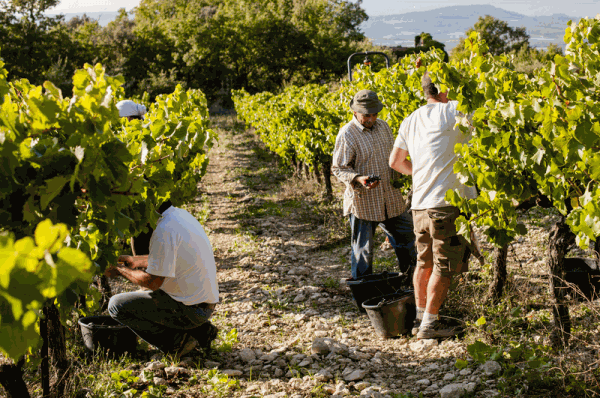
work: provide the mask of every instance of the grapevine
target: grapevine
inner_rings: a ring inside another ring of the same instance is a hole
[[[207,153],[217,136],[208,126],[208,114],[205,97],[200,91],[177,88],[173,94],[156,97],[144,121],[120,119],[115,104],[123,95],[123,78],[108,76],[101,65],[86,65],[73,76],[73,98],[65,98],[50,81],[36,87],[25,80],[7,82],[8,73],[0,60],[0,140],[2,155],[0,171],[0,203],[0,227],[4,232],[0,240],[2,255],[2,276],[0,282],[0,350],[16,359],[38,345],[40,336],[36,326],[42,306],[56,300],[64,316],[70,312],[78,296],[86,293],[93,275],[102,273],[109,264],[115,263],[123,241],[156,223],[159,214],[154,210],[168,198],[178,206],[196,195],[198,182],[207,169]]]

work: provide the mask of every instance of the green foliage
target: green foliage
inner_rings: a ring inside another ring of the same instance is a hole
[[[0,235],[0,303],[0,351],[13,358],[17,358],[31,347],[36,347],[39,341],[38,320],[41,309],[46,301],[60,295],[73,284],[89,283],[94,273],[92,264],[85,254],[75,248],[65,247],[64,241],[68,234],[68,228],[63,224],[54,225],[50,220],[44,220],[37,226],[33,237],[25,237],[16,241],[9,233]]]
[[[122,393],[129,389],[133,383],[139,382],[139,377],[133,376],[133,370],[122,370],[119,372],[115,372],[111,373],[111,381],[113,382],[112,387],[115,393]],[[136,392],[131,392],[134,394]]]
[[[510,341],[507,346],[499,346],[495,347],[484,343],[480,341],[476,341],[475,343],[468,345],[467,350],[471,357],[479,363],[484,363],[489,360],[498,361],[502,366],[502,377],[498,387],[507,393],[516,394],[523,392],[520,387],[524,384],[540,383],[544,378],[543,373],[547,372],[550,366],[549,348],[543,345],[534,343],[527,343]],[[459,369],[465,367],[466,361],[458,360],[455,366]]]
[[[443,90],[449,90],[448,96],[459,101],[461,111],[472,114],[473,137],[469,144],[456,147],[459,158],[453,169],[466,184],[479,186],[479,196],[473,200],[465,200],[450,191],[446,199],[471,216],[469,220],[484,228],[484,232],[492,242],[502,245],[527,231],[517,220],[515,205],[535,196],[545,196],[565,216],[580,245],[584,247],[600,233],[600,209],[598,205],[600,166],[597,149],[600,143],[600,129],[598,119],[597,73],[600,66],[596,60],[600,50],[596,33],[600,22],[592,19],[583,19],[578,23],[572,23],[564,35],[567,46],[566,56],[556,55],[550,68],[537,70],[531,78],[514,70],[508,57],[487,55],[486,44],[478,41],[479,36],[473,32],[467,43],[471,52],[470,61],[432,65],[432,77]],[[471,122],[463,119],[461,128],[467,130]]]
[[[336,112],[338,93],[330,92],[326,86],[318,85],[308,85],[303,87],[289,86],[281,95],[275,95],[268,93],[261,93],[253,96],[242,90],[233,92],[234,101],[239,118],[256,127],[258,134],[269,149],[277,154],[288,163],[294,160],[298,160],[313,166],[330,161],[339,125],[343,122],[342,116],[347,112],[340,113]]]
[[[74,373],[77,379],[76,384],[78,389],[84,388],[90,391],[88,395],[95,397],[143,398],[160,398],[166,396],[167,385],[156,385],[153,381],[154,375],[152,371],[145,370],[141,371],[148,382],[143,382],[140,377],[136,376],[139,371],[129,370],[135,361],[132,362],[132,358],[125,356],[121,357],[117,360],[100,355],[95,355],[91,360],[84,363],[80,363],[75,366]]]
[[[198,90],[185,91],[179,86],[173,94],[161,96],[150,107],[146,120],[129,122],[119,118],[115,103],[122,94],[122,78],[108,76],[101,65],[87,65],[73,75],[73,98],[64,98],[55,85],[46,81],[43,86],[34,86],[26,80],[6,82],[7,74],[0,63],[0,150],[2,157],[0,164],[0,229],[9,233],[2,236],[2,287],[0,291],[0,327],[8,340],[0,342],[0,348],[16,358],[38,343],[37,314],[44,301],[56,299],[63,314],[68,313],[80,294],[86,294],[91,277],[115,261],[122,242],[158,220],[155,209],[164,201],[171,198],[176,206],[196,196],[198,180],[206,173],[207,154],[216,136],[208,127],[208,112],[204,95]]]
[[[216,346],[216,350],[220,352],[231,352],[234,345],[239,342],[238,337],[237,329],[233,327],[228,333],[220,332],[220,345]]]
[[[600,132],[597,81],[599,47],[598,20],[584,19],[567,28],[565,39],[568,44],[566,56],[555,55],[550,69],[537,69],[532,77],[517,71],[507,55],[493,56],[481,33],[473,30],[465,42],[465,50],[469,52],[469,60],[444,63],[441,52],[432,51],[421,55],[434,83],[451,98],[459,102],[459,108],[465,116],[459,118],[458,126],[462,131],[474,135],[469,143],[455,147],[458,158],[453,170],[467,186],[478,186],[479,196],[469,201],[450,191],[445,198],[469,216],[456,220],[460,233],[468,237],[473,223],[481,227],[491,242],[502,246],[528,231],[517,219],[516,205],[534,197],[546,197],[566,217],[582,248],[600,234],[600,185],[600,160],[597,149],[600,145]],[[338,90],[330,90],[322,86],[287,87],[282,94],[261,93],[253,96],[243,91],[234,92],[234,100],[239,117],[255,127],[261,138],[270,149],[289,162],[299,160],[310,165],[329,160],[337,131],[350,117],[348,104],[354,93],[361,89],[375,90],[385,105],[379,116],[396,132],[403,119],[424,103],[419,80],[426,69],[414,70],[414,55],[389,68],[373,73],[368,67],[356,70],[353,82],[345,81]],[[505,46],[521,49],[523,36],[517,30],[506,33]],[[503,31],[494,21],[484,20],[479,24],[492,32]],[[410,179],[405,177],[398,185],[409,187]]]
[[[222,397],[230,393],[230,390],[240,388],[239,380],[234,379],[230,379],[228,375],[222,373],[217,369],[212,369],[208,371],[206,377],[207,383],[210,385],[210,389],[214,392],[220,397]]]
[[[480,363],[484,363],[489,360],[497,361],[502,358],[502,349],[498,348],[492,347],[480,341],[476,341],[475,343],[471,344],[466,349],[473,359]]]
[[[122,75],[125,79],[124,89],[129,97],[147,92],[153,97],[173,92],[177,86],[201,88],[211,102],[222,98],[225,105],[230,106],[229,90],[245,88],[251,92],[277,90],[282,84],[330,81],[344,75],[347,55],[365,48],[365,38],[359,27],[368,17],[359,3],[342,0],[322,0],[295,2],[284,0],[239,1],[235,0],[171,1],[145,0],[131,13],[121,9],[116,19],[103,27],[96,21],[84,15],[67,21],[62,16],[48,17],[44,12],[59,2],[55,0],[29,0],[25,1],[1,1],[4,6],[0,12],[0,33],[4,56],[14,78],[25,78],[37,85],[48,79],[66,95],[71,95],[70,76],[85,63],[103,63],[109,75]]]
[[[402,121],[412,112],[425,103],[421,88],[420,80],[426,68],[415,70],[414,66],[417,56],[413,55],[390,68],[374,72],[368,67],[362,67],[355,71],[352,82],[344,81],[338,89],[331,89],[324,85],[289,86],[281,94],[263,93],[252,95],[243,90],[233,92],[233,97],[238,117],[254,127],[261,139],[271,151],[275,152],[286,162],[300,161],[311,166],[330,163],[337,135],[340,128],[352,118],[352,113],[349,107],[350,100],[360,89],[370,89],[376,91],[385,107],[378,116],[387,121],[393,132],[397,131]],[[443,53],[437,49],[428,53],[419,55],[425,64],[443,60]],[[410,184],[410,177],[395,173],[395,185],[408,191]]]
[[[112,372],[110,384],[107,389],[111,396],[126,397],[151,398],[160,398],[164,396],[167,386],[163,385],[156,385],[149,383],[147,391],[142,392],[135,388],[134,388],[139,382],[139,377],[133,375],[133,370],[121,370],[116,372]],[[144,371],[147,373],[146,377],[150,379],[153,377],[152,372]]]
[[[51,79],[57,87],[70,94],[71,84],[70,78],[77,67],[81,67],[86,61],[91,61],[93,57],[86,57],[87,52],[83,51],[80,45],[71,38],[62,16],[49,16],[45,14],[48,9],[58,4],[56,0],[22,0],[17,1],[2,1],[0,13],[0,37],[2,37],[2,54],[10,70],[12,79],[19,79],[24,78],[35,84],[41,84],[47,79]]]
[[[492,55],[499,55],[513,51],[518,51],[529,46],[529,37],[524,27],[516,28],[510,27],[507,22],[495,18],[487,14],[484,18],[480,16],[474,26],[466,31],[467,38],[462,38],[457,46],[452,49],[451,54],[452,59],[458,61],[469,58],[470,53],[468,45],[472,33],[478,33],[481,39],[487,44],[488,50]]]
[[[542,68],[549,68],[556,55],[563,55],[561,47],[551,44],[544,50],[540,50],[540,49],[523,47],[517,51],[512,51],[509,55],[513,57],[512,62],[516,71],[527,74],[532,77],[535,71]]]
[[[325,287],[335,289],[339,288],[340,284],[340,283],[339,279],[332,277],[327,277],[324,281],[323,283]]]
[[[88,290],[85,294],[85,306],[77,308],[79,315],[83,317],[92,315],[97,314],[100,309],[102,294],[94,285],[91,285]],[[71,310],[68,306],[66,310]]]
[[[392,397],[395,398],[421,398],[423,397],[423,393],[420,393],[416,396],[414,395],[410,392],[406,393],[402,393],[394,394],[393,392]]]
[[[201,87],[211,101],[217,98],[228,99],[230,89],[245,89],[252,92],[277,90],[282,84],[289,82],[317,82],[322,79],[329,80],[344,73],[346,57],[358,48],[358,43],[365,38],[358,27],[367,17],[360,5],[341,0],[320,0],[308,2],[291,2],[283,0],[240,1],[236,0],[191,2],[182,0],[167,2],[148,0],[141,2],[136,11],[135,26],[134,30],[137,42],[147,50],[145,57],[146,74],[157,80],[185,81],[190,87]],[[152,43],[151,49],[146,43]]]
[[[415,54],[425,53],[433,49],[438,49],[443,51],[444,55],[443,59],[446,63],[449,59],[448,53],[445,50],[445,44],[434,40],[431,34],[422,32],[420,35],[415,36],[415,46],[411,48],[406,48],[398,50],[394,50],[393,52],[399,59],[404,57],[408,55]]]
[[[522,307],[507,308],[503,305],[488,308],[485,316],[481,316],[474,325],[473,334],[480,336],[477,340],[467,345],[467,351],[473,362],[458,358],[454,366],[458,369],[463,369],[472,365],[477,366],[491,360],[498,362],[501,366],[498,388],[509,396],[517,396],[523,393],[528,388],[532,390],[539,389],[546,391],[552,388],[553,384],[560,381],[565,376],[560,372],[556,372],[552,369],[551,348],[541,343],[535,342],[528,339],[528,319],[525,315]]]

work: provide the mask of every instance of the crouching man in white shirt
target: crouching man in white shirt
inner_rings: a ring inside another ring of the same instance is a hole
[[[166,353],[172,353],[180,357],[188,353],[198,345],[202,348],[209,348],[212,341],[217,337],[218,329],[208,321],[219,299],[215,260],[210,242],[201,224],[188,211],[172,206],[167,202],[158,209],[161,216],[151,238],[149,256],[119,256],[119,262],[125,263],[125,266],[112,266],[106,269],[105,276],[110,277],[122,276],[133,283],[149,290],[117,294],[110,299],[108,309],[110,316],[128,327],[144,340]]]

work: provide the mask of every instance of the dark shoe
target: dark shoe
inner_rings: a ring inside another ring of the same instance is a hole
[[[206,350],[210,349],[212,341],[216,339],[218,335],[218,328],[208,321],[203,324],[197,328],[193,329],[190,333],[198,342],[198,348]]]
[[[457,335],[460,331],[460,327],[456,326],[450,326],[443,324],[440,320],[436,320],[433,324],[425,327],[421,326],[418,331],[417,336],[416,334],[418,340],[425,339],[448,338]]]
[[[182,341],[182,342],[179,349],[175,354],[176,358],[181,358],[192,351],[198,344],[198,342],[188,333],[187,333]]]
[[[413,325],[413,329],[412,327],[411,333],[413,336],[417,335],[421,322],[421,320],[419,319],[415,319]]]

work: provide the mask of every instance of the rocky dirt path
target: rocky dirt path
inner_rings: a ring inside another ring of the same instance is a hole
[[[294,178],[281,171],[272,157],[253,134],[245,129],[231,116],[221,116],[213,121],[220,143],[211,150],[208,171],[202,182],[198,199],[187,207],[203,224],[212,243],[217,263],[221,301],[211,321],[221,330],[214,349],[208,357],[197,351],[176,366],[166,357],[151,350],[145,353],[150,362],[132,364],[128,369],[141,370],[140,376],[144,384],[162,385],[162,396],[182,398],[198,397],[283,398],[362,396],[367,397],[408,398],[423,396],[448,398],[510,396],[543,396],[564,397],[551,384],[534,387],[508,385],[508,394],[500,392],[511,381],[500,375],[506,366],[494,361],[473,362],[466,348],[478,338],[495,346],[549,342],[551,309],[548,293],[547,256],[548,233],[558,214],[533,208],[523,220],[530,232],[511,244],[508,257],[509,279],[504,293],[511,303],[492,309],[483,301],[489,281],[494,248],[483,244],[487,264],[483,268],[472,259],[469,272],[456,279],[442,312],[470,322],[467,333],[459,339],[418,341],[406,335],[384,340],[376,332],[367,316],[359,312],[345,283],[350,274],[348,262],[349,246],[348,227],[341,212],[342,185],[334,181],[335,202],[326,204],[317,182]],[[574,302],[572,309],[575,329],[572,348],[550,360],[557,369],[576,364],[583,370],[600,363],[596,358],[600,348],[595,341],[600,315],[596,305],[589,302]],[[393,251],[375,250],[374,272],[397,271]],[[474,326],[481,314],[525,310],[524,319],[517,315],[491,316],[489,328]],[[522,328],[507,328],[496,322],[517,321]],[[591,252],[574,249],[570,255],[590,256]],[[380,233],[376,237],[378,246],[384,240]],[[461,369],[456,368],[457,359],[462,360]]]
[[[340,278],[349,277],[347,265],[348,248],[344,225],[332,228],[333,218],[341,219],[339,202],[321,210],[313,192],[305,193],[301,182],[285,180],[278,172],[275,164],[253,135],[234,125],[233,119],[221,118],[220,143],[210,152],[210,166],[201,186],[204,202],[196,205],[197,211],[208,210],[208,218],[204,224],[212,243],[217,261],[221,300],[213,320],[220,330],[222,341],[234,341],[232,329],[237,329],[237,341],[230,352],[218,353],[203,364],[205,368],[216,368],[235,382],[229,387],[201,383],[198,388],[219,395],[242,397],[317,397],[340,396],[405,397],[414,395],[458,397],[468,392],[487,397],[496,395],[494,369],[467,368],[459,372],[453,365],[458,357],[466,358],[464,344],[457,340],[438,341],[434,340],[417,341],[404,337],[385,340],[377,336],[367,316],[359,313],[345,284],[340,284]]]

